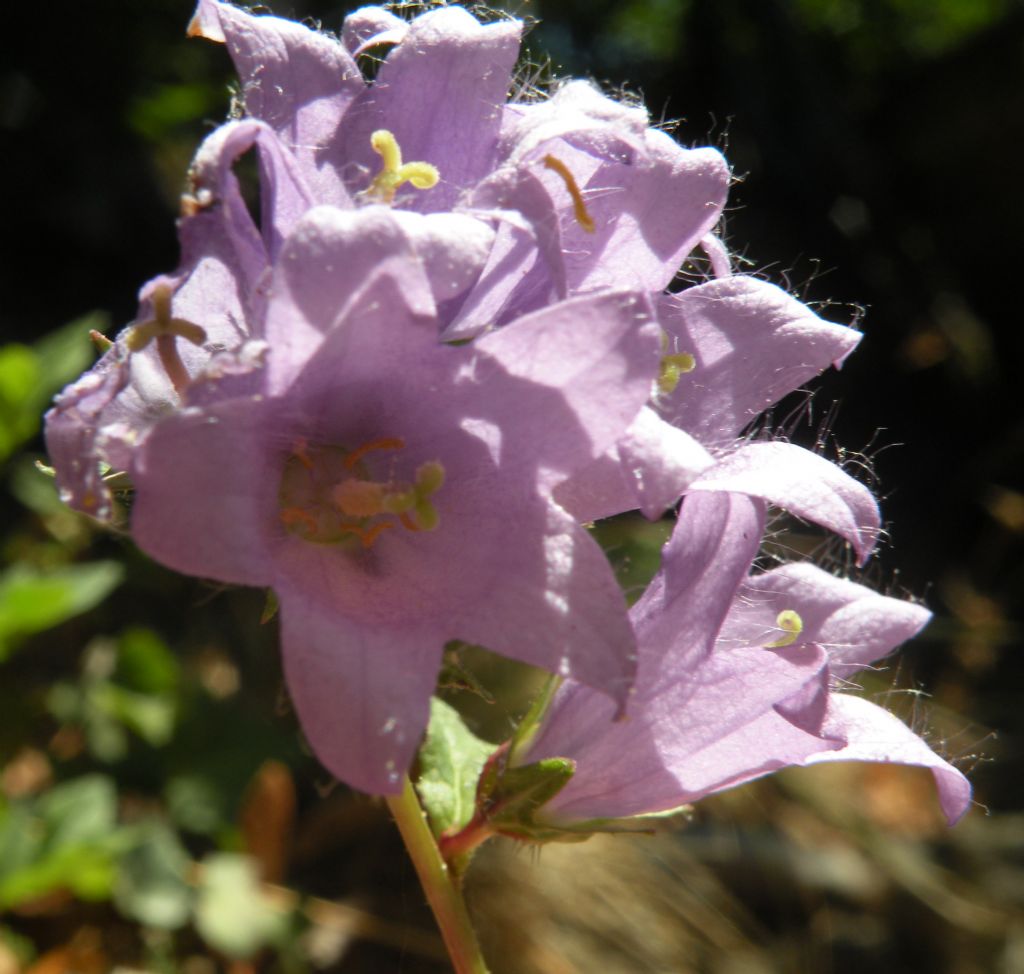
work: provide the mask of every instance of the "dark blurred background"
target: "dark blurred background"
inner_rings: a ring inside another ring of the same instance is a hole
[[[844,369],[814,384],[815,396],[783,404],[773,418],[794,437],[856,467],[867,458],[889,527],[888,541],[865,578],[884,591],[923,598],[937,616],[930,629],[867,685],[973,777],[980,806],[952,833],[938,823],[927,777],[882,767],[794,772],[703,804],[679,835],[545,850],[539,859],[494,842],[470,876],[470,892],[497,973],[586,971],[837,972],[1024,973],[1024,668],[1019,607],[1024,593],[1024,444],[1017,258],[1024,211],[1024,5],[1010,0],[515,0],[504,8],[535,23],[526,41],[532,62],[642,95],[654,119],[673,122],[680,142],[722,147],[737,174],[724,232],[742,267],[789,288],[833,321],[859,324],[866,338]],[[37,417],[51,393],[89,364],[88,327],[114,332],[133,317],[137,287],[177,263],[174,218],[187,164],[198,141],[225,117],[233,73],[223,47],[185,38],[189,0],[60,0],[46,8],[6,7],[0,66],[0,157],[6,188],[0,285],[0,440],[5,571],[0,577],[0,949],[0,973],[81,971],[444,971],[437,939],[382,806],[326,784],[282,706],[273,625],[259,627],[259,593],[218,591],[150,565],[120,536],[100,533],[62,509],[32,462],[41,455]],[[326,0],[279,0],[273,11],[338,29],[346,6]]]

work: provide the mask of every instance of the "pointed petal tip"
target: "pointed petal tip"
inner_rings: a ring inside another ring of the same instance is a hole
[[[226,38],[221,26],[216,6],[216,0],[200,0],[186,30],[186,36],[190,38],[199,37],[218,43],[226,43]]]

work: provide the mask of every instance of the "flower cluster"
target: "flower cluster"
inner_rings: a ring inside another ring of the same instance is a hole
[[[445,644],[460,639],[544,668],[564,680],[537,726],[504,754],[508,769],[559,756],[574,772],[537,817],[551,828],[660,812],[784,765],[856,758],[931,766],[951,821],[965,810],[970,795],[963,778],[893,717],[845,690],[849,676],[919,630],[928,613],[801,563],[749,576],[771,504],[840,535],[866,560],[880,531],[872,494],[835,464],[789,443],[743,436],[759,413],[853,350],[860,338],[761,279],[732,273],[727,251],[715,234],[731,175],[716,149],[680,147],[637,106],[619,103],[580,80],[509,99],[522,25],[512,19],[483,24],[460,6],[442,6],[405,21],[384,7],[364,7],[346,18],[339,38],[217,0],[200,0],[189,32],[227,45],[240,76],[239,114],[208,136],[196,154],[181,207],[181,266],[142,288],[139,313],[92,370],[62,393],[47,416],[46,440],[64,500],[101,520],[118,516],[113,484],[131,482],[130,532],[143,550],[171,568],[217,581],[272,588],[278,597],[287,684],[313,749],[336,776],[367,792],[395,793],[420,743]],[[586,523],[634,509],[657,519],[683,502],[660,572],[631,611]],[[259,154],[260,220],[248,208],[232,166],[248,150]],[[681,264],[699,248],[715,272],[708,282],[669,293]],[[380,60],[372,83],[360,65]]]

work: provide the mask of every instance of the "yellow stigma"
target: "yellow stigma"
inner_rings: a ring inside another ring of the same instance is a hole
[[[556,173],[562,180],[573,201],[574,215],[576,221],[586,233],[595,233],[596,225],[587,208],[580,189],[573,175],[566,165],[560,159],[548,153],[542,160],[545,166]]]
[[[696,361],[693,355],[685,353],[663,355],[661,359],[657,385],[660,392],[667,395],[675,391],[678,385],[681,375],[691,372],[696,366]]]
[[[371,147],[382,159],[382,170],[375,176],[366,191],[367,195],[389,204],[393,201],[397,190],[407,182],[417,189],[423,190],[433,188],[439,181],[440,175],[438,169],[430,163],[418,161],[403,163],[401,149],[394,135],[386,129],[380,129],[371,134]]]
[[[788,609],[780,612],[776,620],[777,626],[783,631],[784,635],[776,641],[765,644],[765,648],[780,648],[793,644],[803,631],[803,621],[801,617],[795,610]]]
[[[126,339],[126,346],[131,353],[142,351],[155,339],[159,357],[162,365],[176,391],[181,395],[189,384],[190,378],[176,347],[176,338],[180,337],[197,346],[202,346],[206,340],[206,332],[202,327],[186,320],[172,317],[171,310],[172,288],[162,283],[154,289],[152,296],[153,318],[132,328]]]
[[[135,352],[143,350],[153,340],[165,336],[175,336],[184,338],[196,346],[201,346],[206,340],[205,330],[190,321],[171,317],[171,305],[172,289],[167,285],[159,285],[152,294],[153,319],[133,327],[126,340],[129,351]]]

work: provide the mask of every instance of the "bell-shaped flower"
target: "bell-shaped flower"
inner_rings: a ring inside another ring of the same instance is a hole
[[[607,449],[640,410],[657,370],[658,338],[646,296],[608,291],[553,305],[466,346],[440,344],[431,285],[400,220],[385,205],[351,210],[315,207],[298,222],[273,265],[259,331],[266,346],[264,362],[247,375],[204,375],[186,388],[184,407],[156,421],[132,451],[129,473],[135,488],[130,530],[141,548],[171,568],[220,581],[273,588],[279,599],[286,678],[304,729],[320,759],[344,781],[370,792],[394,791],[420,740],[445,643],[456,639],[485,646],[600,688],[621,709],[632,681],[634,641],[623,596],[598,545],[551,497],[550,486]]]
[[[512,756],[516,766],[556,757],[571,760],[576,768],[567,784],[535,815],[538,827],[578,831],[609,826],[606,820],[665,813],[713,793],[785,767],[846,760],[891,762],[924,766],[933,771],[944,813],[954,823],[969,806],[970,788],[962,774],[937,755],[903,723],[883,709],[847,691],[849,674],[890,651],[925,625],[930,615],[920,605],[885,597],[806,565],[792,565],[758,575],[747,575],[763,534],[763,504],[743,495],[695,493],[684,500],[678,525],[664,552],[663,568],[631,612],[638,639],[638,676],[625,719],[616,721],[613,704],[570,680],[559,688],[534,736]]]

